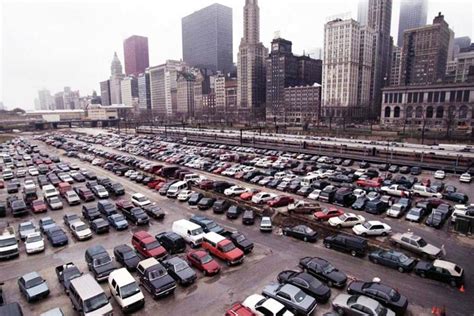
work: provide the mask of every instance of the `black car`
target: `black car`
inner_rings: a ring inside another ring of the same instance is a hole
[[[204,216],[198,215],[193,215],[189,220],[194,223],[197,224],[203,228],[204,232],[214,232],[218,234],[222,234],[225,230],[214,221]]]
[[[279,283],[290,284],[295,286],[299,288],[304,292],[309,295],[315,298],[318,302],[322,303],[326,303],[331,296],[331,292],[330,288],[313,276],[305,272],[299,272],[290,270],[286,270],[278,273],[277,279]]]
[[[219,199],[214,202],[213,208],[213,212],[217,214],[222,214],[230,207],[231,203],[227,200],[223,199]]]
[[[105,186],[108,191],[115,196],[120,196],[125,194],[125,190],[122,184],[117,182],[113,183],[111,183]]]
[[[157,262],[155,265],[152,265],[142,269],[140,265],[137,266],[137,272],[141,283],[144,288],[155,298],[161,297],[173,293],[176,287],[176,283],[174,279],[169,275],[166,269],[162,264]]]
[[[128,210],[126,209],[122,210],[123,215],[130,221],[136,225],[147,225],[149,222],[149,218],[142,208],[138,207],[134,207],[134,208]]]
[[[197,207],[201,210],[205,210],[210,209],[213,205],[216,199],[212,198],[205,197],[201,199],[200,200],[197,205]]]
[[[280,184],[281,180],[282,179],[275,179],[267,183],[266,187],[271,188],[275,188]]]
[[[232,205],[227,209],[226,216],[229,219],[237,219],[244,210],[240,207],[236,205]]]
[[[82,214],[84,218],[90,222],[96,219],[101,217],[101,215],[97,207],[95,206],[93,206],[83,205],[82,210]]]
[[[249,253],[253,250],[254,246],[252,242],[247,239],[245,235],[237,231],[236,231],[229,235],[229,239],[235,244],[237,248],[241,249],[245,254]]]
[[[324,259],[317,257],[305,257],[299,260],[299,266],[306,272],[314,276],[320,280],[328,284],[328,286],[333,287],[343,288],[347,281],[347,275],[333,266],[331,263]]]
[[[360,196],[362,197],[358,197],[355,202],[351,205],[351,208],[355,210],[362,210],[364,209],[366,204],[368,200],[365,196]]]
[[[449,262],[441,260],[436,260],[433,262],[421,261],[415,266],[414,270],[416,274],[424,278],[428,278],[436,280],[447,283],[454,287],[458,287],[464,284],[464,270],[456,264]]]
[[[347,292],[352,295],[363,295],[371,298],[381,303],[382,305],[396,313],[396,315],[404,315],[406,311],[408,305],[408,301],[406,297],[402,295],[395,289],[391,287],[377,282],[373,282],[353,281],[348,285]]]
[[[143,209],[148,216],[155,219],[162,219],[165,217],[165,213],[158,205],[154,204],[149,204],[145,206],[144,205]]]
[[[188,205],[193,206],[197,206],[198,202],[203,198],[203,194],[201,193],[195,192],[197,193],[193,193],[188,200]]]
[[[369,260],[376,264],[380,264],[386,266],[396,269],[401,272],[408,272],[412,270],[416,263],[416,260],[407,256],[403,253],[398,251],[392,250],[384,250],[380,249],[373,252],[369,254]]]
[[[164,232],[157,234],[155,237],[158,241],[166,250],[169,254],[175,254],[177,253],[184,252],[186,248],[186,243],[183,237],[173,232]]]
[[[284,227],[283,230],[283,234],[286,236],[294,237],[298,239],[302,240],[306,242],[316,242],[318,233],[309,227],[305,225],[296,225],[298,226],[290,227]]]
[[[97,207],[100,213],[104,215],[106,217],[110,216],[110,215],[118,213],[115,204],[108,200],[102,200],[97,202]]]
[[[44,231],[47,238],[50,242],[53,247],[59,247],[68,244],[68,238],[64,230],[58,226],[56,225]]]
[[[196,272],[190,267],[186,261],[178,257],[173,257],[166,260],[162,261],[162,265],[165,267],[168,272],[179,284],[184,285],[189,285],[195,282],[197,278]]]
[[[74,181],[79,182],[85,182],[86,180],[86,179],[82,174],[78,172],[75,172],[71,174],[71,178],[72,177]]]
[[[245,210],[242,216],[242,224],[247,225],[253,225],[255,221],[255,212],[252,210]]]
[[[90,229],[96,233],[97,234],[108,233],[109,231],[109,224],[107,221],[102,218],[100,218],[93,220],[90,224]]]
[[[140,258],[137,254],[133,248],[128,245],[124,244],[122,244],[115,247],[113,252],[115,257],[116,261],[126,268],[127,270],[131,271],[135,271],[137,266],[141,259]]]
[[[443,195],[444,198],[450,201],[457,202],[455,203],[460,203],[464,204],[468,202],[469,199],[467,195],[463,193],[459,192],[448,192]]]
[[[102,245],[95,245],[88,248],[85,253],[85,260],[87,264],[89,271],[91,271],[97,281],[105,281],[108,277],[111,272],[115,269],[115,265],[113,264],[112,259],[108,253]]]
[[[13,183],[7,183],[6,187],[8,195],[9,194],[18,193],[19,191],[19,189],[17,185]]]
[[[295,193],[298,195],[306,197],[314,190],[311,186],[303,186]]]
[[[363,256],[368,248],[367,240],[359,237],[342,234],[336,234],[338,235],[329,236],[324,239],[324,246],[329,249],[333,249],[345,252],[349,252],[353,256]]]

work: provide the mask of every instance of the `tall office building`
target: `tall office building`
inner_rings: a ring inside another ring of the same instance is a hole
[[[392,49],[391,67],[390,76],[390,80],[389,85],[392,86],[399,85],[400,83],[401,60],[401,48],[397,46],[393,46]]]
[[[233,67],[233,42],[232,9],[220,4],[216,3],[209,6],[182,18],[182,39],[183,59],[186,64],[193,67],[204,68],[214,71],[220,71],[224,73],[230,72]]]
[[[258,0],[246,0],[244,8],[244,35],[240,43],[239,47],[237,71],[238,85],[238,92],[237,96],[239,108],[242,116],[246,116],[250,120],[265,120],[265,59],[268,53],[267,49],[263,45],[260,41],[260,31],[259,26],[260,20],[259,13]]]
[[[52,96],[49,90],[45,89],[43,89],[38,91],[39,109],[40,110],[50,110],[54,109],[54,101]]]
[[[428,7],[427,0],[402,0],[400,4],[400,10],[398,31],[398,35],[397,46],[400,47],[403,45],[403,35],[404,31],[409,29],[416,28],[426,25],[427,21],[427,11]]]
[[[443,15],[439,14],[433,19],[433,24],[405,31],[402,52],[402,65],[400,73],[401,78],[400,81],[401,85],[425,85],[444,80],[446,72],[446,67],[448,56],[450,37],[450,31],[449,26],[445,20]]]
[[[139,74],[144,72],[147,67],[149,67],[149,59],[148,42],[148,38],[142,36],[134,35],[126,39],[125,39],[123,44],[124,52],[125,73],[128,77],[130,75],[137,76]]]
[[[64,87],[63,94],[63,103],[64,109],[68,109],[70,110],[75,109],[79,109],[80,107],[80,98],[79,91],[72,91],[70,87]]]
[[[148,70],[145,71],[145,72],[138,75],[138,88],[139,108],[142,110],[150,110],[151,108],[150,86],[150,76]]]
[[[116,51],[114,54],[113,60],[111,64],[110,90],[110,100],[111,104],[120,104],[122,103],[121,96],[121,81],[124,77],[122,70],[122,66],[120,60],[119,61]]]
[[[368,21],[368,8],[369,0],[359,0],[358,4],[357,19],[357,20],[361,26],[367,25]]]
[[[57,110],[61,110],[65,109],[64,104],[64,94],[63,92],[59,92],[54,95],[55,109]]]
[[[390,72],[390,63],[392,43],[390,34],[392,7],[392,0],[369,0],[368,11],[368,20],[367,25],[375,31],[374,38],[372,60],[372,69],[371,78],[370,99],[371,109],[369,113],[373,116],[378,116],[380,112],[380,109],[382,93],[381,89],[388,83]]]
[[[101,104],[107,106],[107,105],[111,105],[110,85],[110,80],[107,80],[100,82],[100,90],[101,100]]]
[[[138,105],[138,81],[136,77],[132,76],[126,76],[121,82],[121,94],[122,104],[129,106],[133,106]]]
[[[470,70],[474,65],[474,45],[461,49],[457,56],[455,66],[455,75],[454,82],[464,82],[468,81],[469,73],[470,75]]]
[[[373,56],[373,48],[375,35],[375,31],[371,28],[365,25],[360,28],[359,55],[359,69],[357,87],[357,105],[366,107],[369,106],[370,100],[370,93]]]

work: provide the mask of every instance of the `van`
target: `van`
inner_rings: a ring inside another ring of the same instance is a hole
[[[413,195],[417,196],[430,197],[439,198],[441,199],[443,197],[441,193],[437,192],[430,188],[422,185],[413,185],[412,189]]]
[[[185,219],[182,219],[177,221],[173,222],[172,231],[181,236],[185,241],[189,243],[194,247],[198,247],[202,243],[202,239],[204,235],[204,231],[203,231],[202,227]]]
[[[204,235],[202,244],[202,248],[206,249],[212,254],[225,261],[229,266],[239,264],[243,262],[244,258],[244,254],[242,250],[236,247],[232,241],[214,232],[209,232]]]
[[[58,187],[59,193],[61,196],[65,196],[65,193],[72,190],[72,186],[67,182],[62,182],[58,184]]]
[[[356,198],[351,189],[350,188],[342,187],[335,192],[334,200],[334,204],[346,207],[350,206],[355,202]]]
[[[333,249],[345,252],[349,252],[353,256],[363,256],[367,250],[368,246],[367,240],[359,237],[342,234],[336,234],[338,235],[329,236],[325,238],[323,243],[325,247],[329,249]]]
[[[59,194],[59,193],[53,185],[49,184],[50,185],[45,185],[43,188],[43,195],[46,199],[54,196],[58,196]]]
[[[126,268],[122,268],[112,271],[109,276],[108,281],[110,292],[118,304],[121,308],[123,313],[127,313],[141,309],[144,305],[145,301],[144,296],[134,278]]]
[[[158,241],[166,250],[169,254],[172,254],[184,252],[186,248],[186,243],[183,237],[173,232],[164,232],[156,235],[155,237]]]
[[[190,174],[186,174],[182,180],[188,183],[197,183],[201,180],[201,176],[200,176],[196,174],[192,173]]]
[[[71,301],[74,310],[78,311],[82,315],[86,316],[99,315],[113,315],[113,310],[108,298],[104,291],[94,278],[90,274],[86,274],[71,280],[68,295]]]
[[[319,179],[319,175],[313,174],[303,177],[303,178],[301,182],[301,186],[311,186]]]
[[[188,185],[186,181],[179,181],[171,185],[167,191],[166,196],[170,198],[176,198],[180,191],[188,188]]]

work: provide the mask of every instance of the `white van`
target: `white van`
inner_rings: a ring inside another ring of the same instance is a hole
[[[126,268],[121,268],[111,272],[108,278],[108,282],[111,294],[121,308],[124,313],[135,311],[143,307],[145,302],[144,296],[135,280],[132,275],[128,272]]]
[[[438,192],[437,192],[430,188],[422,185],[415,185],[412,187],[412,191],[415,196],[417,195],[420,196],[425,197],[429,197],[442,198],[442,194]]]
[[[167,192],[167,197],[172,198],[176,198],[181,190],[189,188],[187,182],[183,181],[178,181],[170,186]]]
[[[301,186],[310,186],[316,181],[319,179],[319,175],[313,174],[303,177],[302,181],[301,182]]]
[[[197,182],[201,181],[201,176],[198,175],[193,173],[194,174],[186,174],[183,179],[184,182],[189,183],[199,183]]]
[[[50,185],[45,185],[43,188],[43,195],[45,198],[49,198],[54,196],[58,196],[59,194],[59,193],[53,185],[49,184]]]
[[[173,222],[172,231],[184,238],[184,239],[194,247],[198,247],[202,242],[204,236],[204,232],[201,226],[200,226],[185,219],[182,219],[177,221]]]
[[[72,280],[71,280],[68,294],[74,309],[84,316],[107,315],[112,315],[113,310],[108,298],[104,291],[95,279],[89,274],[85,274]]]

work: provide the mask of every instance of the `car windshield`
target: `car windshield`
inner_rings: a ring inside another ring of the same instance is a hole
[[[245,240],[246,239],[244,235],[237,235],[235,238],[235,239],[237,242],[241,242]]]
[[[313,234],[314,230],[310,229],[312,228],[306,227],[305,226],[304,231],[306,234]]]
[[[375,310],[376,315],[381,316],[386,316],[387,314],[387,309],[381,305],[379,303],[377,307]]]
[[[421,209],[413,209],[411,210],[410,210],[409,214],[414,215],[419,215],[421,213]]]
[[[139,197],[137,197],[136,200],[140,202],[144,202],[147,201],[147,198],[143,196]]]
[[[76,226],[76,231],[82,231],[88,229],[88,227],[84,224]]]
[[[35,228],[33,224],[31,223],[27,223],[25,224],[20,226],[20,230],[24,231],[25,230],[30,230]]]
[[[42,226],[50,225],[54,224],[54,221],[51,219],[46,219],[42,221]]]
[[[201,259],[201,263],[204,264],[211,262],[213,260],[211,256],[208,254],[204,256]]]
[[[345,221],[349,216],[345,214],[343,214],[338,217],[341,221]]]
[[[29,288],[37,286],[43,283],[43,279],[42,278],[38,276],[30,280],[25,283],[26,288]]]
[[[206,226],[207,228],[211,229],[216,227],[218,225],[214,222],[213,221],[209,222]]]
[[[370,229],[371,228],[371,224],[368,222],[366,222],[362,224],[363,227],[367,229]]]
[[[126,285],[120,288],[120,291],[122,299],[124,299],[134,295],[140,292],[140,290],[135,281],[131,283]]]
[[[400,205],[394,204],[396,205],[392,205],[392,209],[396,211],[400,211],[401,209],[401,205]]]
[[[324,266],[323,265],[322,269],[324,273],[329,273],[335,270],[335,267],[330,264],[328,264]]]
[[[118,222],[123,221],[125,220],[123,216],[121,215],[116,216],[114,217],[114,221]]]
[[[174,266],[176,267],[174,267],[176,272],[178,272],[184,270],[188,268],[188,265],[184,262],[179,262],[179,263]]]
[[[105,256],[104,256],[94,259],[94,266],[101,266],[107,264],[111,262],[111,258],[107,255]]]
[[[162,277],[166,275],[166,271],[165,270],[161,268],[157,268],[149,273],[149,278],[150,280],[154,280]]]
[[[58,200],[60,199],[56,197],[52,197],[51,199],[50,197],[50,203],[59,203],[62,201]]]
[[[124,259],[131,259],[137,257],[136,253],[133,251],[128,251],[124,253],[123,254]]]
[[[299,291],[295,294],[294,299],[295,301],[299,303],[303,301],[304,300],[306,296],[303,291]]]
[[[428,244],[427,243],[424,239],[420,238],[417,242],[420,247],[424,247]]]
[[[234,244],[231,242],[229,242],[229,243],[223,246],[222,245],[222,249],[224,252],[228,252],[231,251],[236,248]]]
[[[42,237],[39,235],[32,235],[34,236],[30,236],[27,238],[27,242],[30,243],[35,242],[42,241]]]
[[[158,241],[154,241],[150,243],[147,243],[145,246],[145,248],[148,250],[154,249],[160,247],[160,243],[159,245]]]
[[[200,228],[195,229],[191,231],[191,235],[194,236],[198,235],[203,234],[203,230],[200,226]]]
[[[14,245],[18,244],[17,243],[17,241],[15,237],[11,237],[13,238],[9,238],[1,240],[0,241],[0,247],[6,247]]]
[[[400,295],[396,290],[392,289],[389,292],[389,297],[390,297],[392,301],[398,301],[400,297]]]
[[[108,304],[108,299],[104,292],[84,301],[84,312],[88,313],[96,310]]]

